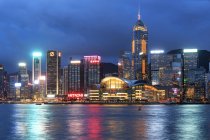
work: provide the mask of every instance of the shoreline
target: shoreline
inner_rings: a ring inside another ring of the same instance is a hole
[[[2,104],[28,104],[43,105],[41,104],[46,105],[67,105],[74,104],[89,105],[93,104],[94,105],[98,104],[99,105],[198,105],[198,104],[202,105],[206,105],[210,104],[209,102],[205,103],[166,103],[150,102],[146,103],[142,102],[97,102],[99,101],[91,102],[87,101],[81,102],[72,102],[74,101],[68,102],[27,102],[11,101],[3,101],[5,102],[0,102],[0,106]]]

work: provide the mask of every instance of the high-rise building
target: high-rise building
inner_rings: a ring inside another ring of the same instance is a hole
[[[35,52],[33,53],[32,68],[32,83],[34,83],[34,81],[38,81],[41,75],[41,56],[42,56],[41,52]]]
[[[62,79],[62,91],[63,93],[61,94],[66,95],[68,92],[68,77],[69,79],[68,72],[68,66],[64,66],[62,72],[63,70]]]
[[[11,100],[16,98],[16,90],[15,83],[18,83],[18,75],[16,74],[12,75],[10,75],[9,78],[9,90],[8,99],[12,99]]]
[[[152,85],[159,85],[160,83],[160,71],[159,71],[160,69],[163,70],[163,68],[167,68],[171,67],[171,65],[173,57],[172,55],[166,54],[165,55],[164,50],[153,50],[149,53],[151,53],[151,60],[150,58],[151,64],[151,79]]]
[[[27,69],[27,64],[23,62],[22,62],[18,64],[19,68],[19,74],[18,72],[19,78],[19,83],[21,83],[20,92],[20,98],[23,99],[29,99],[31,98],[31,94],[29,84],[29,77]]]
[[[90,86],[95,84],[99,84],[102,76],[101,71],[101,57],[96,55],[92,55],[94,56],[84,56],[83,64],[82,64],[84,68],[84,90],[86,91]]]
[[[184,66],[184,70],[186,71],[198,68],[198,50],[196,49],[184,49],[183,52]]]
[[[5,72],[4,67],[3,65],[0,65],[0,99],[6,99],[7,97],[8,92],[7,85],[8,83],[6,70]]]
[[[144,24],[140,18],[140,14],[138,14],[138,19],[136,23],[133,28],[133,32],[132,47],[132,72],[131,79],[143,80],[147,80],[148,78],[148,33],[147,28]]]
[[[41,59],[42,53],[40,52],[35,52],[33,53],[32,66],[32,76],[33,92],[33,97],[36,101],[37,100],[41,99],[40,90],[40,85],[39,81],[41,74]]]
[[[85,81],[82,81],[82,77],[81,62],[80,60],[70,60],[70,62],[68,66],[68,78],[69,76],[68,83],[68,92],[79,92],[83,91],[83,88],[81,83]]]
[[[46,95],[45,96],[46,92],[46,76],[42,75],[39,77],[39,93],[37,99],[40,100],[38,99],[42,100]]]
[[[47,89],[46,93],[47,97],[54,97],[60,94],[61,90],[61,82],[60,84],[61,76],[61,52],[53,50],[49,50],[47,53],[47,75],[46,73],[47,81],[47,86],[46,90]]]
[[[132,56],[131,52],[126,51],[122,53],[119,60],[118,65],[118,74],[120,78],[131,79],[131,64]]]

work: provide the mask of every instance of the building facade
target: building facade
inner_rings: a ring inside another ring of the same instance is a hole
[[[122,53],[119,60],[118,65],[118,74],[120,78],[131,79],[131,67],[132,53],[128,51],[126,51]]]
[[[81,62],[80,60],[71,60],[69,65],[68,66],[68,92],[83,92],[83,87],[82,85],[84,85],[81,83],[85,81],[82,81],[82,77]]]
[[[0,65],[0,101],[2,99],[6,99],[7,98],[8,90],[8,85],[7,72],[5,70],[3,65]]]
[[[132,50],[131,48],[132,56],[132,63],[131,61],[132,70],[131,68],[132,72],[131,79],[142,80],[148,80],[148,33],[147,28],[144,24],[140,18],[140,13],[138,16],[138,20],[134,26],[133,29]]]
[[[86,92],[88,88],[92,85],[97,84],[99,84],[102,76],[101,69],[101,57],[96,55],[92,55],[94,56],[84,56],[83,62],[82,63],[84,64],[82,64],[84,68],[84,88],[85,92]]]
[[[47,78],[46,93],[47,97],[51,98],[51,97],[53,98],[60,94],[61,94],[61,81],[60,83],[61,77],[61,53],[60,51],[50,50],[47,53],[47,72],[46,76]]]
[[[31,90],[29,84],[29,75],[27,69],[27,64],[23,62],[22,62],[18,64],[19,68],[19,74],[18,72],[19,79],[19,83],[21,83],[20,92],[20,99],[29,99],[33,98],[31,96]],[[18,97],[17,95],[16,97]]]

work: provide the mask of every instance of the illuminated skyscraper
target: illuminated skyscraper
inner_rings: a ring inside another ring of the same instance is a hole
[[[8,99],[15,99],[16,95],[16,90],[15,83],[18,83],[18,75],[14,74],[15,75],[10,75],[9,78],[9,90]]]
[[[29,76],[27,70],[27,64],[23,62],[22,62],[18,64],[19,68],[19,83],[21,83],[20,92],[20,98],[23,99],[29,99],[31,98],[31,94],[29,86]]]
[[[68,73],[68,66],[64,66],[62,72],[62,95],[66,95],[68,92],[68,76],[69,78]]]
[[[80,60],[70,60],[70,64],[68,66],[68,78],[69,76],[68,83],[68,89],[70,93],[73,92],[79,92],[83,90],[82,83],[83,82],[81,78],[82,78],[81,62]]]
[[[184,49],[183,52],[184,59],[183,57],[184,61],[184,70],[186,71],[198,68],[198,50],[196,49]]]
[[[99,84],[102,76],[101,75],[101,57],[96,55],[94,56],[84,56],[84,62],[83,60],[84,70],[84,89],[87,90],[90,86],[95,84]]]
[[[60,93],[61,91],[61,86],[60,82],[61,74],[61,52],[52,50],[49,50],[47,53],[47,77],[46,75],[47,79],[47,89],[46,87],[47,91],[47,97],[55,97],[57,95],[62,94]]]
[[[165,54],[164,51],[165,50],[153,50],[149,53],[151,53],[151,60],[150,58],[151,64],[151,79],[152,85],[159,85],[160,83],[160,69],[162,70],[164,68],[170,69],[169,67],[171,66],[172,60],[173,59],[172,55]]]
[[[33,53],[32,68],[32,83],[35,83],[33,82],[38,81],[41,75],[41,58],[42,54],[39,52],[35,52]]]
[[[118,65],[118,74],[120,78],[131,79],[131,62],[132,56],[131,52],[126,51],[122,53],[119,60]]]
[[[7,81],[8,83],[7,78],[7,74],[5,70],[4,71],[4,66],[2,65],[0,65],[0,99],[3,98],[1,99],[6,99],[8,90],[7,87]]]
[[[147,80],[148,78],[148,42],[148,33],[147,28],[144,24],[140,18],[140,12],[138,15],[138,20],[134,26],[133,29],[132,49],[132,72],[131,79],[143,80]]]

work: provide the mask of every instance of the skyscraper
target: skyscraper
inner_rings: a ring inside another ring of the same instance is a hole
[[[150,58],[151,64],[151,79],[152,85],[159,85],[160,83],[160,69],[162,70],[164,68],[168,68],[169,70],[169,66],[170,68],[172,61],[172,57],[173,59],[172,55],[165,54],[164,51],[165,50],[153,50],[149,53],[151,53],[151,60]]]
[[[35,52],[33,53],[32,68],[32,83],[34,83],[34,82],[39,80],[39,78],[41,75],[41,58],[42,54],[39,52]]]
[[[68,66],[64,66],[62,72],[63,72],[62,77],[62,91],[63,93],[61,94],[66,95],[68,92],[68,77],[69,79],[68,72]]]
[[[122,53],[119,60],[118,65],[118,74],[120,78],[131,79],[131,62],[132,56],[131,52],[126,51]]]
[[[46,90],[47,97],[55,97],[55,96],[60,94],[61,88],[60,82],[61,74],[61,52],[53,50],[49,50],[47,53],[47,77],[46,75],[47,79],[47,92]]]
[[[83,64],[81,65],[84,65],[84,90],[87,90],[90,86],[95,84],[99,84],[102,76],[101,73],[101,57],[96,55],[92,55],[94,56],[84,56]]]
[[[16,90],[15,83],[18,83],[18,75],[14,74],[15,75],[10,75],[9,78],[9,90],[8,99],[15,99],[16,95]]]
[[[183,57],[184,61],[184,70],[186,71],[198,68],[198,50],[196,49],[184,49],[183,51],[183,55],[184,59]]]
[[[39,80],[41,76],[41,56],[42,56],[41,52],[35,52],[33,53],[32,66],[32,76],[33,92],[33,98],[36,100],[41,99],[40,87],[40,83]]]
[[[0,65],[0,99],[6,99],[8,91],[7,86],[7,82],[8,82],[7,78],[7,74],[5,70],[4,71],[4,66],[2,65]]]
[[[144,24],[140,18],[140,12],[138,15],[138,19],[136,23],[133,28],[133,32],[132,47],[132,72],[131,79],[143,80],[147,80],[148,76],[148,46],[148,33],[147,28]]]
[[[27,69],[27,64],[23,62],[22,62],[18,64],[19,68],[19,83],[21,83],[20,92],[20,98],[23,99],[30,99],[31,97],[31,93],[29,87],[29,77]]]
[[[70,60],[70,64],[68,66],[68,78],[69,76],[68,83],[68,88],[69,92],[81,92],[82,90],[81,82],[85,82],[80,79],[82,78],[81,75],[82,75],[81,72],[82,72],[81,69],[81,61],[79,60]]]

